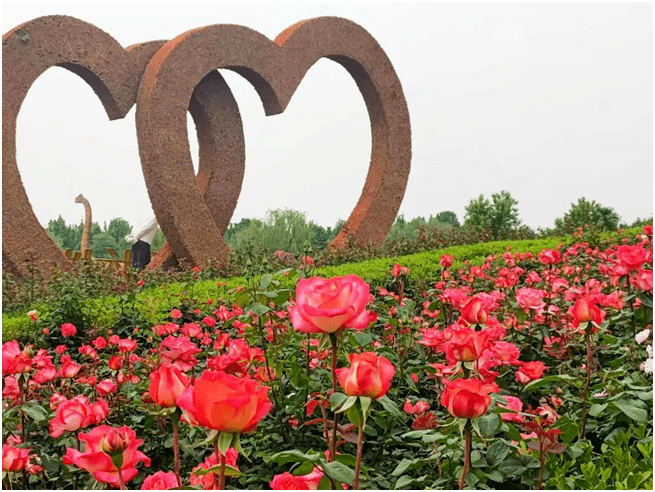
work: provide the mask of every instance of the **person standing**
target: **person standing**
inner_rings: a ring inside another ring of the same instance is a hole
[[[158,225],[155,217],[142,217],[137,223],[132,233],[125,238],[127,242],[132,244],[132,267],[136,269],[141,269],[149,264],[151,257],[150,247],[157,229]]]

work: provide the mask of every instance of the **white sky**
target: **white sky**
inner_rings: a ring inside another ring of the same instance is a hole
[[[529,227],[550,227],[580,196],[614,208],[626,223],[653,213],[653,5],[648,3],[633,4],[305,3],[55,3],[2,3],[2,32],[34,18],[54,14],[72,15],[105,30],[124,46],[145,41],[172,38],[192,28],[221,23],[246,25],[271,38],[298,20],[325,15],[343,16],[360,24],[376,38],[390,58],[401,81],[410,112],[413,150],[412,169],[401,212],[409,219],[452,209],[461,221],[470,198],[507,189],[519,202],[520,217]],[[370,128],[365,106],[353,80],[341,66],[323,59],[308,72],[284,114],[266,118],[253,86],[233,72],[222,71],[240,106],[246,138],[246,171],[241,196],[232,221],[247,217],[263,217],[268,209],[291,208],[306,212],[309,219],[330,227],[340,218],[347,219],[360,196],[368,168],[370,152]],[[19,169],[34,211],[42,225],[61,214],[67,222],[81,222],[84,208],[73,201],[80,192],[91,201],[94,221],[101,223],[120,216],[134,225],[138,218],[152,213],[139,161],[133,108],[125,119],[110,122],[94,92],[77,76],[61,68],[50,68],[34,83],[19,114],[17,148]],[[197,157],[197,145],[192,139],[192,151]],[[191,135],[196,136],[189,116]]]

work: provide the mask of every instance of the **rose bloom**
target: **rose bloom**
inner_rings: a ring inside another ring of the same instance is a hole
[[[422,414],[426,412],[430,408],[430,404],[426,401],[422,400],[417,401],[413,406],[408,398],[405,403],[403,408],[406,413],[410,415],[415,414]]]
[[[545,265],[553,265],[559,263],[561,260],[561,256],[560,252],[556,250],[544,249],[537,255],[540,262]]]
[[[392,272],[392,276],[396,278],[400,277],[402,275],[408,275],[410,271],[408,267],[403,267],[399,264],[397,263],[393,265]]]
[[[534,310],[538,312],[542,311],[545,305],[542,298],[545,296],[546,292],[540,289],[526,288],[519,288],[516,292],[515,298],[520,307],[526,311],[530,310]]]
[[[481,356],[484,351],[490,347],[488,338],[489,333],[485,330],[477,332],[470,328],[464,328],[452,331],[452,336],[449,341],[445,344],[447,358],[452,364],[456,361],[471,362],[476,360]]]
[[[118,342],[119,351],[120,353],[131,352],[135,350],[137,346],[137,342],[136,341],[129,338],[127,339],[120,339]]]
[[[200,336],[203,332],[201,326],[196,323],[185,323],[182,327],[180,331],[186,336],[191,338]]]
[[[69,337],[74,336],[77,334],[77,330],[75,326],[71,323],[65,323],[61,325],[61,333],[63,337]]]
[[[389,360],[383,357],[379,357],[373,352],[367,352],[356,354],[349,354],[351,366],[347,368],[336,369],[336,375],[340,385],[348,396],[364,396],[377,399],[383,396],[389,389],[395,372],[395,368]]]
[[[306,333],[332,333],[344,328],[366,329],[378,316],[365,309],[370,293],[370,287],[360,277],[351,274],[347,276],[328,279],[317,277],[299,279],[296,289],[296,306],[290,309],[290,319],[294,327],[298,331]]]
[[[219,460],[218,456],[222,456],[222,452],[218,451],[218,455],[214,452],[202,463],[193,468],[189,481],[191,486],[201,485],[204,490],[214,490],[218,489],[218,472],[210,472],[204,475],[195,474],[195,470],[212,468],[219,464]],[[234,448],[229,448],[226,453],[226,465],[239,469],[237,465],[238,453]]]
[[[108,362],[108,366],[113,370],[115,371],[120,370],[123,364],[123,358],[119,356],[115,355],[113,356],[112,356]]]
[[[172,336],[168,336],[160,345],[159,349],[161,357],[163,363],[171,363],[177,367],[182,371],[187,371],[193,368],[198,362],[194,355],[201,351],[190,339],[183,335],[178,337]]]
[[[30,457],[30,450],[27,448],[18,448],[7,444],[3,444],[2,449],[2,472],[16,472],[24,469],[28,464]]]
[[[619,264],[629,270],[637,270],[641,268],[644,263],[648,261],[648,251],[640,246],[632,246],[624,245],[618,247],[616,254]]]
[[[146,477],[142,485],[141,490],[167,490],[178,487],[178,484],[176,476],[174,472],[167,472],[159,471],[154,474]]]
[[[182,318],[183,314],[180,310],[176,309],[172,309],[170,313],[170,317],[173,319],[178,319]]]
[[[502,421],[513,421],[519,423],[524,422],[524,416],[517,414],[522,411],[523,407],[523,403],[521,399],[513,396],[503,395],[503,398],[507,401],[507,405],[505,405],[500,402],[497,403],[499,407],[511,410],[517,413],[500,413]]]
[[[79,354],[86,355],[92,359],[98,359],[98,355],[96,351],[89,345],[82,345],[78,350]]]
[[[641,269],[632,279],[631,283],[640,290],[647,292],[653,293],[653,271],[651,270]]]
[[[98,350],[104,349],[107,345],[107,343],[105,339],[101,336],[98,337],[92,341],[93,346]]]
[[[245,433],[253,431],[259,422],[270,410],[272,405],[267,396],[269,389],[250,377],[239,378],[221,371],[215,371],[205,370],[193,385],[189,385],[177,401],[178,406],[189,413],[192,418],[202,426],[217,430],[221,432],[238,433]]]
[[[443,268],[447,268],[451,267],[454,261],[454,257],[450,255],[444,254],[443,254],[440,259],[440,263]]]
[[[579,326],[579,323],[584,323],[593,321],[596,325],[600,326],[603,318],[601,311],[591,299],[589,296],[585,296],[583,295],[578,298],[575,304],[571,309],[570,313],[573,318],[575,327]]]
[[[80,366],[73,361],[69,355],[62,355],[61,360],[60,359],[61,365],[57,375],[63,378],[74,378],[80,370]]]
[[[309,475],[295,476],[288,472],[281,474],[275,475],[269,485],[272,490],[317,490],[320,482],[324,475],[324,474],[319,468],[315,467]]]
[[[137,476],[138,472],[136,467],[141,461],[146,466],[150,467],[150,459],[137,449],[144,441],[136,438],[136,433],[127,426],[116,428],[104,425],[95,428],[87,434],[79,433],[79,440],[85,444],[85,451],[82,453],[72,448],[68,448],[62,460],[68,467],[72,464],[91,473],[97,481],[110,484],[118,488],[120,484],[118,470],[111,456],[120,454],[121,468],[121,475],[125,484]]]
[[[101,397],[106,395],[117,391],[117,387],[113,380],[109,379],[105,379],[96,385],[96,389],[98,393]]]
[[[526,384],[533,380],[536,380],[541,378],[548,367],[543,362],[539,361],[525,362],[516,372],[516,381]]]
[[[19,401],[20,392],[17,379],[11,376],[7,376],[9,377],[4,378],[4,387],[2,391],[2,398],[18,403]]]
[[[55,348],[55,352],[60,355],[67,351],[67,346],[65,345],[59,345]]]
[[[59,403],[56,409],[55,417],[49,422],[50,435],[54,438],[60,437],[64,432],[68,431],[72,432],[85,427],[96,424],[106,418],[105,406],[108,414],[108,407],[106,402],[102,401],[90,405],[87,397],[79,395],[70,400],[64,400]]]
[[[205,316],[200,322],[211,328],[215,326],[217,322],[216,319],[210,316]]]
[[[158,370],[151,373],[149,377],[150,378],[149,393],[154,402],[163,407],[170,407],[175,406],[175,401],[184,391],[190,385],[190,379],[185,375],[176,367],[170,364],[163,364]]]
[[[27,346],[22,352],[16,339],[3,344],[2,351],[2,376],[30,372],[32,363],[27,351]]]
[[[471,419],[476,418],[486,413],[490,405],[492,400],[489,394],[498,392],[500,388],[494,383],[486,384],[479,380],[475,379],[460,379],[452,380],[444,379],[445,388],[441,397],[441,404],[446,407],[449,413],[454,417]]]
[[[488,319],[488,313],[484,304],[482,300],[474,297],[468,301],[466,305],[462,308],[461,313],[461,318],[465,321],[470,324],[484,324]]]

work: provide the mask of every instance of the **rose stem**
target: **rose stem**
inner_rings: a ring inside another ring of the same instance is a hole
[[[591,374],[591,365],[593,361],[593,356],[591,344],[591,325],[589,322],[585,330],[585,336],[587,352],[586,375],[585,385],[582,396],[583,404],[579,439],[582,439],[584,436],[586,423],[587,409],[588,392],[590,384]]]
[[[122,490],[126,490],[126,487],[123,480],[121,468],[118,468],[118,474],[120,489]]]
[[[459,490],[463,490],[465,486],[465,479],[467,471],[470,465],[471,445],[472,432],[470,428],[470,422],[471,421],[467,422],[467,427],[465,440],[464,453],[464,464],[459,484]]]
[[[225,488],[225,475],[226,463],[226,459],[225,455],[221,454],[219,459],[220,461],[219,482],[218,486],[219,490],[224,490]]]
[[[359,428],[357,446],[357,450],[355,470],[355,476],[353,484],[353,490],[359,490],[359,478],[361,466],[363,447],[364,425],[365,422],[363,420]],[[361,418],[364,419],[364,417]]]
[[[337,378],[336,374],[337,364],[337,352],[338,348],[337,341],[337,337],[336,333],[330,333],[329,335],[332,347],[332,371],[333,395],[337,390]],[[335,457],[336,453],[337,428],[338,422],[338,414],[335,412],[334,416],[332,434],[332,438],[330,444],[330,455],[328,461],[333,461]]]
[[[175,468],[175,472],[179,488],[182,484],[180,470],[180,466],[179,443],[179,435],[178,422],[179,416],[176,414],[172,416],[173,434],[174,454]],[[176,408],[176,413],[179,411]]]

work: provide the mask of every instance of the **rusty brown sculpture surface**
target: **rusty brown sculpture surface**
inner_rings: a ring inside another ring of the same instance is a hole
[[[195,181],[187,136],[185,113],[195,88],[206,74],[220,68],[232,69],[248,80],[258,92],[267,116],[283,112],[308,69],[321,58],[328,58],[342,65],[353,77],[365,101],[371,122],[372,152],[368,175],[358,203],[331,247],[344,247],[351,238],[357,243],[382,242],[395,218],[405,192],[411,162],[411,134],[408,110],[400,82],[387,56],[372,36],[359,25],[341,18],[323,17],[298,23],[284,31],[273,42],[254,30],[238,25],[217,25],[191,30],[166,43],[152,58],[144,74],[137,100],[136,121],[140,155],[148,191],[157,219],[175,254],[189,265],[203,265],[208,259],[219,257],[226,251],[222,232],[216,224],[222,219],[214,217]],[[229,163],[230,169],[236,169],[236,163]]]
[[[21,105],[31,85],[44,71],[53,66],[63,67],[82,77],[98,96],[111,120],[123,118],[134,104],[143,71],[153,54],[163,45],[165,41],[154,41],[122,48],[116,40],[95,26],[68,16],[48,16],[35,19],[13,29],[3,36],[3,82],[2,86],[3,136],[3,268],[19,277],[26,273],[26,262],[40,269],[48,276],[56,265],[63,270],[71,269],[72,265],[46,233],[34,214],[21,180],[16,160],[16,122]],[[235,210],[242,180],[244,156],[242,127],[237,105],[227,85],[216,71],[204,78],[188,104],[196,125],[200,147],[200,161],[197,188],[205,192],[205,202],[216,218],[216,227],[225,232],[231,216],[226,210]],[[170,260],[170,249],[167,257],[166,250],[155,258],[160,264]],[[218,184],[226,179],[230,185],[228,192]],[[228,175],[222,159],[229,159],[231,164]],[[214,112],[218,109],[222,111],[220,125]]]

